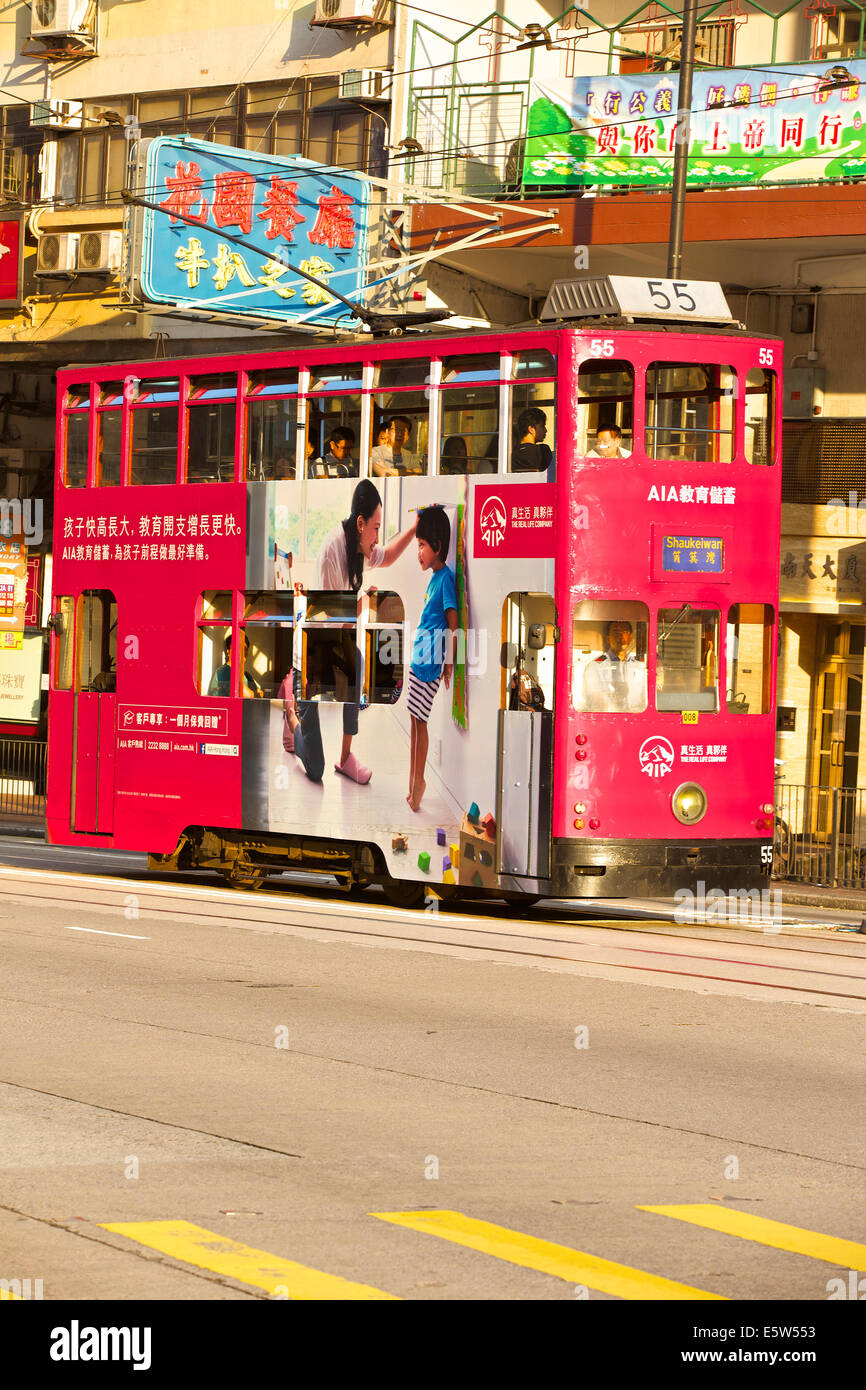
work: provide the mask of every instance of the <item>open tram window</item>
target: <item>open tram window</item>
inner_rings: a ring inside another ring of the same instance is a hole
[[[296,462],[298,406],[298,371],[290,369],[250,372],[247,385],[246,424],[247,480],[252,481],[293,480],[297,475]]]
[[[426,473],[428,466],[431,363],[429,359],[399,359],[377,365],[375,388],[372,397],[370,461],[370,476],[406,476]]]
[[[232,675],[231,646],[232,594],[228,591],[208,591],[201,596],[197,621],[196,686],[199,694],[226,697],[234,693]]]
[[[747,372],[745,390],[745,452],[748,463],[763,466],[771,466],[775,461],[775,429],[776,373],[762,368],[754,368]]]
[[[440,472],[448,474],[488,474],[498,472],[500,426],[499,402],[500,359],[498,353],[447,358],[443,360],[439,398],[441,410],[441,449]]]
[[[646,451],[651,458],[667,460],[709,462],[732,462],[734,446],[734,409],[736,377],[731,367],[714,364],[655,362],[648,367],[646,378]]]
[[[510,414],[513,438],[509,467],[512,472],[545,472],[553,463],[556,395],[556,358],[546,350],[535,349],[516,353],[512,360],[512,379],[510,393]]]
[[[64,412],[65,419],[63,473],[63,483],[70,488],[86,487],[87,482],[91,412],[90,405],[90,387],[88,383],[71,386],[67,389]]]
[[[505,599],[502,612],[501,685],[501,708],[505,710],[536,713],[554,710],[554,694],[555,654],[557,635],[555,606],[551,595],[538,592],[511,592]]]
[[[771,606],[762,604],[736,604],[729,608],[726,633],[727,709],[729,713],[767,714],[772,708],[771,675],[771,660],[774,614]]]
[[[131,473],[130,480],[133,485],[169,485],[177,482],[179,380],[175,378],[151,379],[133,382],[130,423],[131,437]]]
[[[243,641],[244,697],[285,698],[292,690],[294,619],[294,597],[291,591],[256,591],[245,594]]]
[[[234,474],[237,378],[232,374],[190,377],[187,401],[187,449],[186,482],[193,483],[232,481]]]
[[[591,359],[581,363],[578,374],[577,427],[577,454],[582,457],[624,458],[630,456],[633,446],[634,369],[628,361]]]
[[[718,708],[718,669],[719,611],[714,609],[697,609],[684,602],[680,607],[660,609],[658,613],[656,703],[657,710],[715,712]]]
[[[637,713],[647,708],[648,608],[640,602],[584,600],[574,606],[572,634],[572,702],[574,709],[582,712]]]
[[[117,606],[114,594],[107,590],[97,591],[86,591],[80,596],[77,629],[78,659],[78,678],[76,687],[79,691],[109,693],[116,690],[117,652]]]
[[[122,425],[123,381],[101,383],[97,399],[96,486],[119,486],[122,479]]]

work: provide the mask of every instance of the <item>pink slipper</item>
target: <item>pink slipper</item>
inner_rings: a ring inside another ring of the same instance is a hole
[[[334,765],[336,772],[361,785],[369,782],[372,776],[372,770],[360,764],[354,754],[350,752],[344,763]]]

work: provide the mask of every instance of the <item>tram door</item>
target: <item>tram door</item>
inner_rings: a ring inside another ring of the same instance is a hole
[[[511,593],[504,602],[502,619],[503,641],[501,652],[501,703],[498,735],[497,849],[499,873],[519,877],[545,877],[549,874],[552,794],[553,713],[556,641],[558,637],[553,597],[543,593]]]
[[[76,832],[109,834],[113,828],[116,732],[117,608],[115,597],[109,590],[83,592],[79,599],[75,635],[75,698],[73,740],[72,827]]]

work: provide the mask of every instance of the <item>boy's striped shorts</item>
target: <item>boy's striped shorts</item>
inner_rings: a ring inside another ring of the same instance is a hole
[[[419,679],[410,668],[408,684],[407,702],[409,713],[420,722],[427,723],[434,699],[440,684],[441,676],[432,681],[424,681]]]

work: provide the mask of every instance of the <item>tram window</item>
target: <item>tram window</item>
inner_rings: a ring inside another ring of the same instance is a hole
[[[519,472],[545,471],[552,465],[554,450],[555,386],[553,382],[518,383],[511,389],[511,413],[513,436],[510,471]]]
[[[234,375],[190,377],[187,407],[188,427],[186,482],[193,483],[231,481],[234,475],[236,406],[237,380]]]
[[[200,604],[200,616],[197,626],[196,684],[199,694],[227,696],[232,693],[230,654],[233,597],[231,591],[208,591],[202,594]]]
[[[429,401],[424,390],[406,391],[378,392],[373,396],[373,424],[370,457],[370,471],[372,476],[402,476],[426,474],[428,465]]]
[[[222,621],[230,623],[232,614],[232,595],[230,591],[210,591],[203,594],[202,599],[202,622],[217,622]]]
[[[298,372],[289,370],[274,370],[249,373],[247,393],[247,478],[251,481],[290,480],[296,478]]]
[[[363,628],[365,648],[365,691],[368,704],[393,704],[400,698],[404,677],[404,629],[405,613],[402,599],[394,591],[381,591],[370,595],[365,601],[364,623]]]
[[[577,711],[614,713],[638,713],[647,708],[648,609],[640,602],[585,600],[575,606],[573,617],[572,644],[572,704]]]
[[[503,645],[500,656],[500,665],[502,670],[500,696],[502,709],[527,713],[553,710],[556,639],[556,609],[551,595],[539,592],[511,592],[504,600],[502,612]]]
[[[603,360],[593,359],[580,364],[578,376],[577,425],[577,456],[590,457],[629,457],[633,448],[634,371],[631,364],[623,360]]]
[[[755,465],[770,466],[775,462],[775,445],[774,434],[776,391],[776,373],[762,368],[753,368],[747,373],[745,391],[745,450],[747,461]]]
[[[119,486],[121,479],[123,382],[102,383],[99,391],[97,412],[96,481],[98,486]]]
[[[74,668],[74,627],[75,599],[69,596],[58,597],[56,611],[60,616],[60,628],[56,638],[54,676],[54,689],[59,690],[71,690],[73,686]]]
[[[90,386],[85,384],[69,386],[66,396],[64,482],[67,487],[74,488],[84,487],[87,483],[90,419]]]
[[[715,712],[718,708],[717,680],[718,671],[719,611],[710,609],[696,609],[685,603],[678,608],[660,609],[658,615],[656,703],[657,710]]]
[[[669,460],[729,462],[733,459],[735,376],[730,367],[714,364],[656,362],[646,370],[646,451],[652,458]]]
[[[361,407],[361,396],[356,394],[308,397],[308,411],[307,430],[310,449],[307,458],[306,473],[309,478],[357,477],[359,473],[359,450]]]
[[[500,422],[499,413],[499,389],[497,385],[460,385],[439,392],[442,415],[440,474],[489,474],[498,472]]]
[[[259,695],[267,699],[284,698],[286,693],[291,693],[294,626],[294,596],[291,590],[260,591],[246,593],[244,607],[244,697]]]
[[[731,713],[767,714],[772,704],[770,684],[772,639],[774,615],[770,605],[754,604],[738,604],[731,607],[728,614],[726,640],[727,690],[727,710]]]
[[[117,621],[117,607],[114,595],[108,591],[86,591],[81,595],[77,628],[78,650],[78,689],[83,692],[114,692],[116,687]]]
[[[453,386],[472,382],[491,381],[498,382],[500,377],[500,359],[498,354],[475,354],[466,356],[445,358],[442,364],[442,386]]]
[[[151,379],[139,383],[131,413],[131,471],[130,480],[133,485],[162,485],[175,483],[177,479],[178,415],[179,383],[177,379]]]
[[[378,364],[375,370],[376,387],[380,390],[405,388],[422,387],[429,382],[431,370],[430,361],[427,357],[420,359],[396,359]]]
[[[514,380],[523,380],[537,378],[556,378],[556,357],[547,350],[537,349],[531,349],[515,353],[512,359],[512,376]]]
[[[362,384],[363,363],[357,362],[346,365],[322,364],[310,367],[310,383],[308,388],[310,392],[360,391]]]
[[[355,703],[358,695],[358,670],[357,627],[358,597],[353,591],[322,591],[308,594],[301,638],[301,684],[303,700],[330,701]]]

